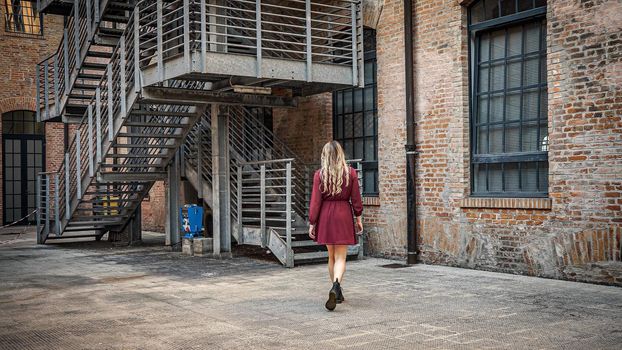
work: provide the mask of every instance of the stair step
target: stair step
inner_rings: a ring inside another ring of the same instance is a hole
[[[101,80],[102,76],[102,75],[97,74],[93,74],[89,73],[79,72],[77,77],[81,79],[97,80],[97,81]]]
[[[111,58],[112,56],[112,52],[100,51],[88,51],[87,53],[87,57],[100,58]]]
[[[130,121],[124,123],[124,126],[148,127],[162,127],[179,128],[183,128],[189,126],[188,124],[178,123],[164,123],[156,122],[158,123],[142,122],[138,122]]]
[[[108,5],[109,7],[118,8],[126,10],[130,10],[134,7],[132,5],[127,2],[112,1],[108,3]]]
[[[113,164],[103,163],[99,166],[106,168],[158,168],[165,168],[166,166],[167,165],[155,164]]]
[[[292,247],[304,247],[319,246],[315,241],[311,240],[301,240],[297,241],[292,241],[291,244]],[[282,236],[280,237],[284,240],[286,240],[286,236]]]
[[[116,15],[108,14],[104,14],[102,18],[103,20],[111,22],[120,23],[128,23],[129,21],[129,17],[125,16]]]
[[[123,29],[113,28],[104,27],[100,27],[99,30],[98,29],[100,35],[107,36],[120,37],[124,32],[124,30]]]
[[[186,112],[182,112],[160,111],[153,111],[137,110],[133,110],[132,112],[131,110],[131,115],[153,116],[174,116],[187,117],[191,117],[195,116],[195,114]]]
[[[95,89],[99,86],[95,84],[93,84],[75,83],[73,86],[74,89],[78,89],[93,90],[97,90]]]
[[[326,251],[320,251],[316,252],[296,253],[294,255],[294,261],[306,261],[318,259],[327,259],[328,257],[328,252]]]
[[[107,64],[102,63],[90,62],[83,62],[81,66],[81,69],[96,70],[102,71],[107,69]]]
[[[94,221],[93,219],[109,219],[114,218],[119,216],[117,215],[112,215],[96,214],[94,215],[74,215],[71,220],[72,221],[68,224],[75,223],[81,223],[85,222]],[[102,223],[106,223],[110,221],[108,221],[102,220],[104,221],[97,221],[95,222]],[[115,221],[119,221],[117,220],[112,220]]]
[[[114,142],[113,147],[120,148],[158,148],[175,149],[179,147],[179,145],[173,145],[167,144],[163,145],[147,144],[123,144],[115,143]]]
[[[71,227],[80,226],[89,226],[91,225],[104,227],[102,226],[111,226],[118,225],[123,222],[121,221],[123,220],[105,221],[101,221],[93,220],[89,221],[85,220],[80,220],[76,221],[71,221],[66,225]],[[109,216],[113,218],[116,216]]]
[[[121,137],[128,137],[149,138],[178,138],[176,139],[182,138],[183,135],[177,134],[154,134],[134,133],[119,133],[118,136]]]
[[[148,172],[120,172],[100,173],[102,181],[118,182],[123,181],[127,183],[143,182],[147,182],[163,180],[167,177],[168,173],[165,171],[150,171]]]
[[[96,95],[86,94],[80,94],[73,93],[69,94],[69,96],[70,99],[89,100],[94,99],[92,98]]]
[[[108,200],[98,199],[81,199],[80,202],[85,203],[96,203],[123,202],[138,202],[143,200],[141,199],[123,199],[119,200],[115,199]]]
[[[86,234],[84,235],[71,235],[53,236],[51,235],[47,237],[47,240],[65,239],[86,238],[92,238],[100,236],[99,234]],[[68,229],[68,228],[63,231],[65,232],[76,232],[89,231],[93,231],[91,230],[84,230]]]
[[[115,154],[108,154],[110,155],[105,155],[104,158],[166,158],[170,155],[166,154]]]

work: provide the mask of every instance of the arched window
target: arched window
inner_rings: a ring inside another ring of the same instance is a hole
[[[348,159],[362,159],[362,170],[363,194],[369,196],[378,196],[378,177],[377,142],[378,131],[377,122],[376,38],[375,29],[364,28],[364,76],[365,88],[350,88],[338,91],[333,94],[333,138],[341,143]]]
[[[10,223],[26,216],[34,210],[36,206],[35,198],[36,192],[36,175],[45,169],[44,130],[43,123],[36,122],[35,112],[31,111],[19,110],[2,114],[2,142],[3,204],[3,220],[5,224]],[[34,221],[35,217],[31,215],[23,224]]]
[[[539,0],[517,1],[479,0],[469,8],[470,57],[470,82],[472,196],[527,197],[547,196],[548,191],[548,151],[546,56],[546,1]]]

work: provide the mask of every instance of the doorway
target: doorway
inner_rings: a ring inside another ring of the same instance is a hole
[[[45,136],[43,123],[37,122],[33,111],[19,110],[2,114],[2,162],[3,184],[3,224],[9,224],[27,216],[36,209],[36,179],[39,172],[45,171]],[[21,220],[18,224],[30,224],[35,223],[35,216],[31,215],[26,219]]]

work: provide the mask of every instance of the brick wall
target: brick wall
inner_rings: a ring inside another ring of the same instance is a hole
[[[365,198],[364,224],[366,228],[367,250],[370,254],[392,257],[404,256],[406,251],[406,240],[404,234],[406,229],[405,182],[405,117],[403,22],[403,1],[387,0],[382,7],[382,12],[376,29],[378,73],[377,77],[378,89],[378,132],[379,182],[380,194],[379,198]],[[306,162],[319,163],[322,145],[332,139],[332,93],[309,97],[301,100],[297,109],[283,109],[274,111],[274,133],[282,139]]]
[[[548,103],[550,149],[549,199],[505,200],[494,199],[478,200],[469,199],[469,178],[468,91],[466,10],[454,1],[418,1],[415,10],[415,63],[418,133],[418,195],[421,259],[426,262],[556,278],[622,285],[622,264],[620,258],[622,160],[620,71],[622,41],[620,37],[621,21],[613,14],[622,12],[622,5],[615,1],[549,1],[547,17],[547,60],[549,95]]]
[[[5,31],[5,22],[4,5],[2,5],[0,11],[0,114],[16,110],[29,110],[36,111],[36,86],[35,76],[36,64],[56,50],[62,36],[63,20],[62,16],[45,15],[44,20],[44,36],[27,36],[11,33]],[[63,126],[59,123],[48,123],[45,128],[46,136],[46,170],[56,169],[62,160],[63,148]],[[3,199],[2,186],[0,186],[0,223],[3,219]],[[3,180],[4,174],[0,170],[0,184]],[[2,160],[0,156],[0,169],[2,169]],[[0,119],[0,133],[3,127]],[[2,142],[0,142],[0,154],[2,151]]]
[[[415,91],[417,128],[417,199],[420,257],[422,262],[581,281],[622,285],[621,241],[622,225],[622,15],[622,5],[617,1],[549,1],[547,17],[547,60],[549,139],[549,199],[470,199],[468,73],[468,36],[466,28],[466,8],[454,0],[416,1],[414,8]],[[406,232],[404,151],[405,133],[402,1],[385,1],[377,30],[379,114],[379,141],[380,197],[365,207],[369,254],[399,257],[405,254]],[[307,158],[318,159],[321,143],[330,138],[330,94],[306,99],[297,111],[285,111],[274,131]]]

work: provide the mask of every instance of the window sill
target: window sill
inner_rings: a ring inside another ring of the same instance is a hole
[[[379,197],[367,196],[363,196],[362,198],[362,202],[364,206],[380,206],[380,202]]]
[[[460,207],[465,208],[487,208],[510,209],[528,209],[547,210],[551,210],[552,206],[552,202],[550,198],[504,198],[468,197],[461,200]]]

